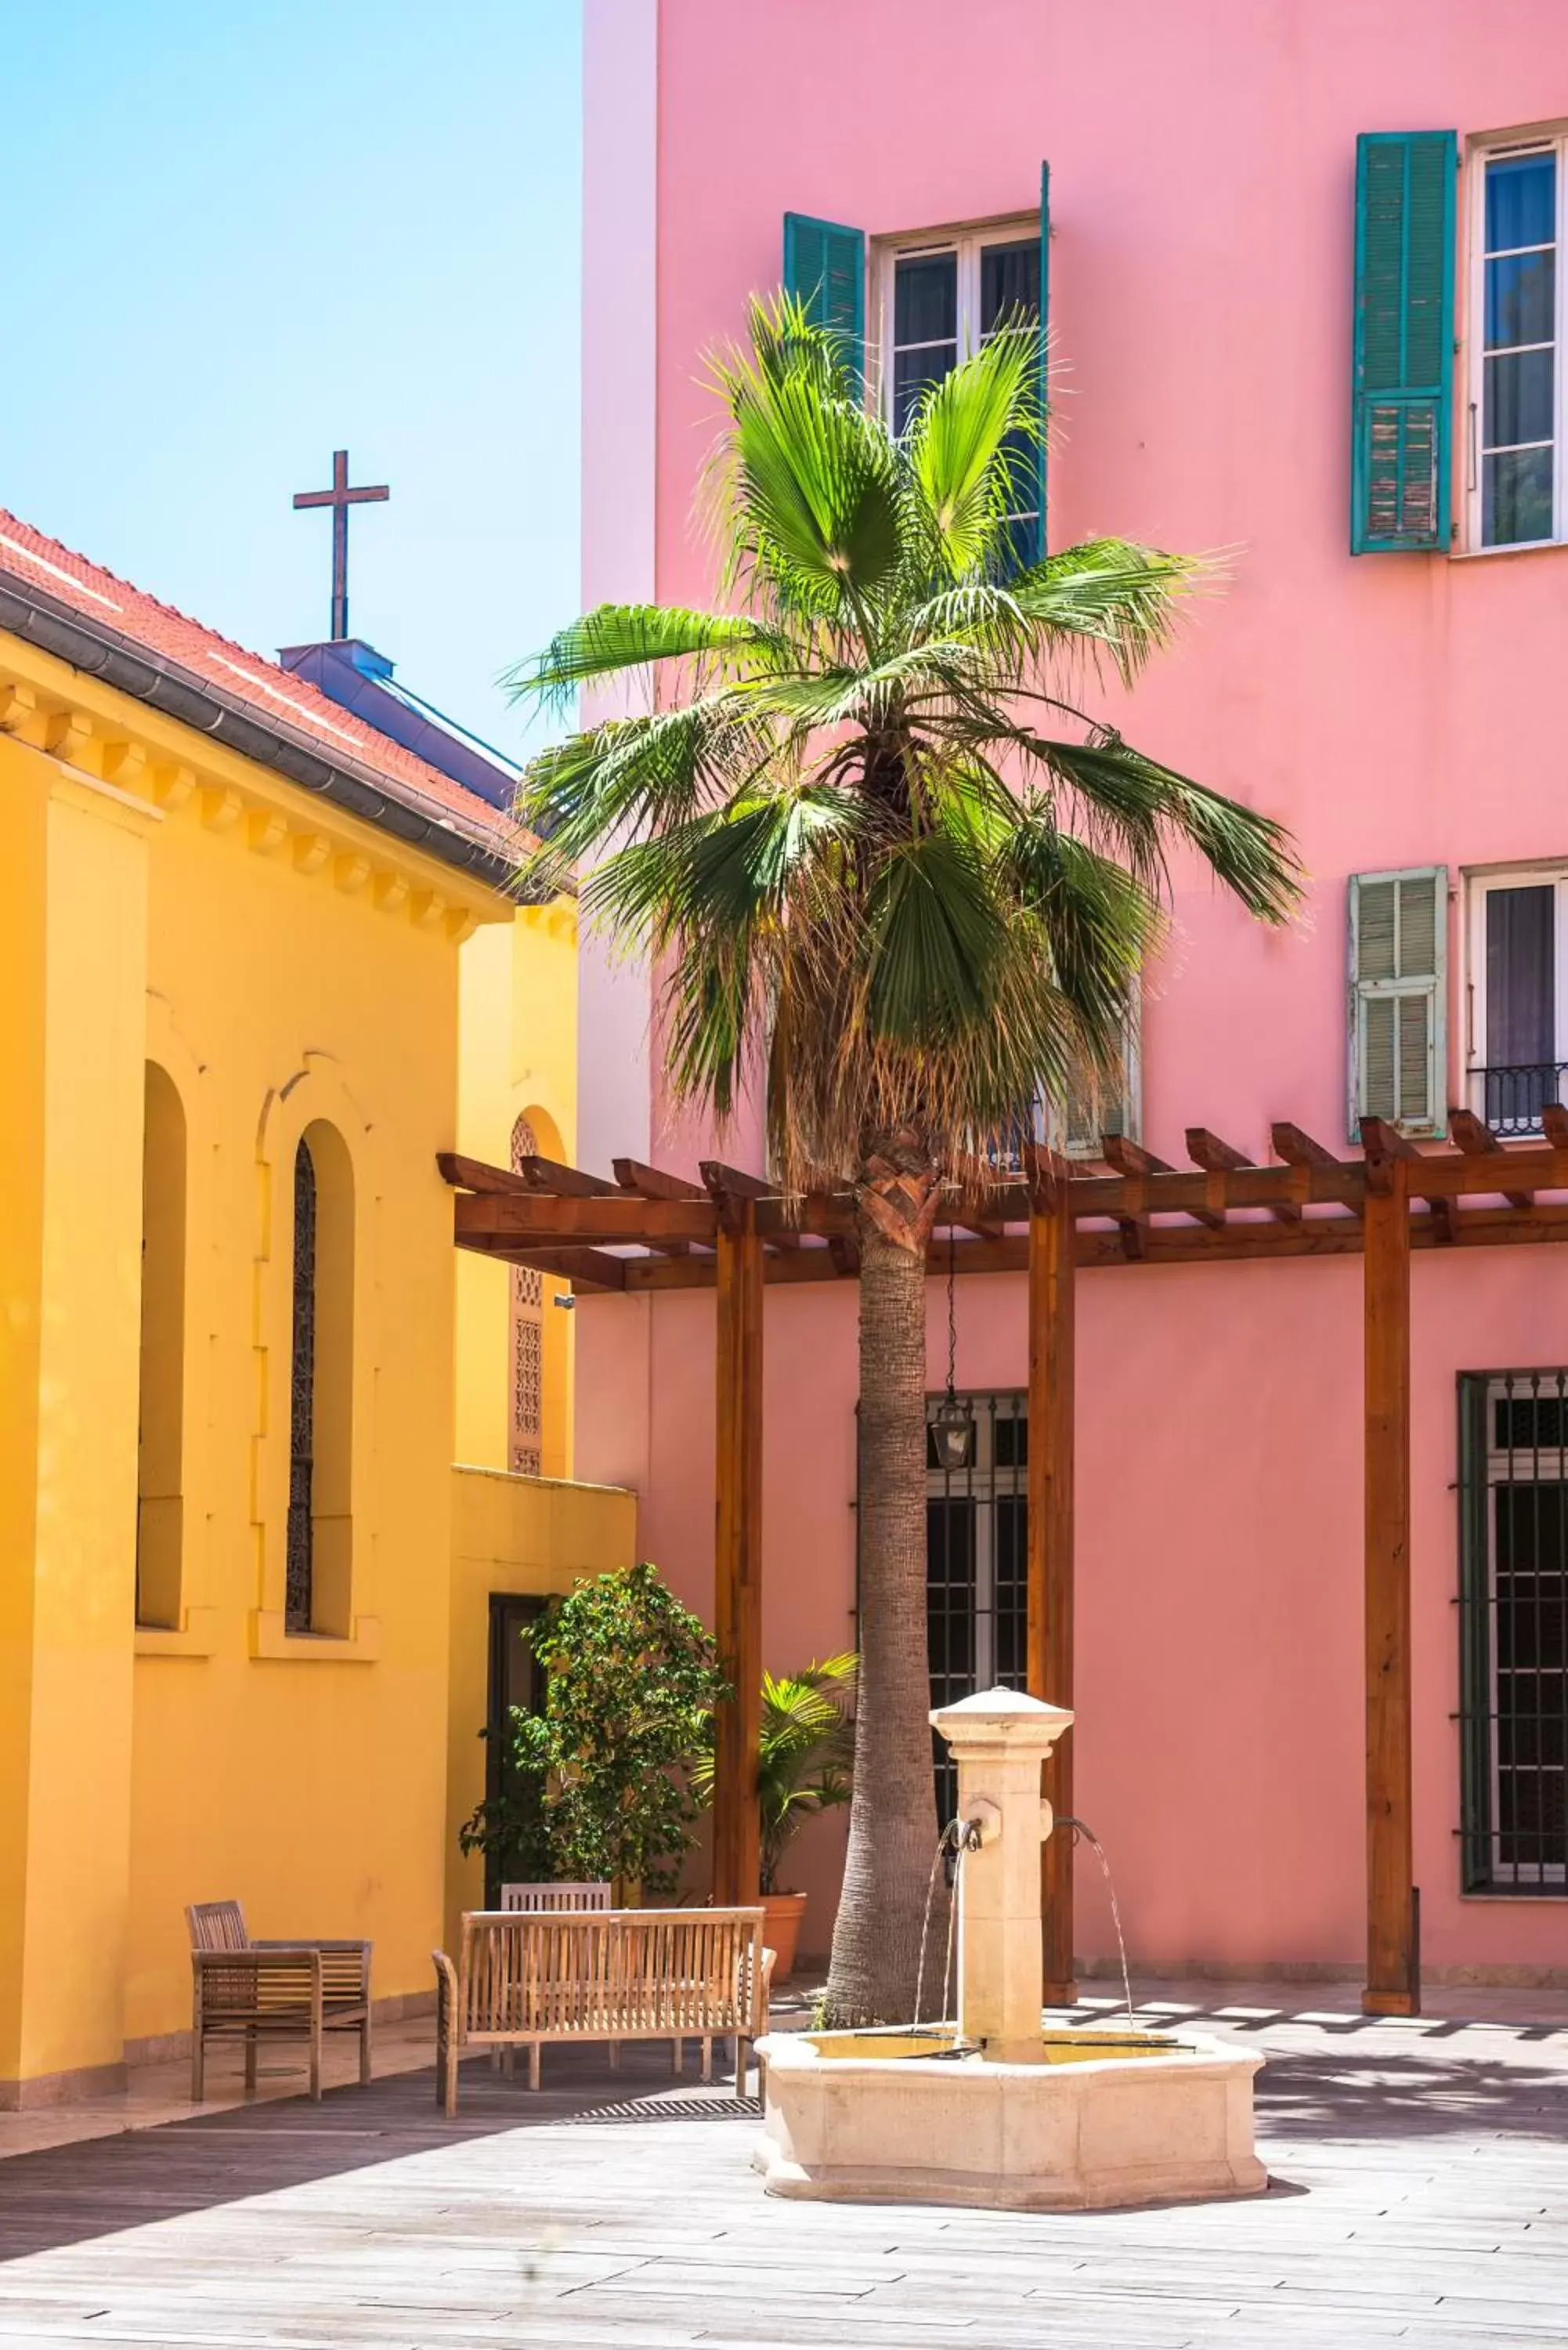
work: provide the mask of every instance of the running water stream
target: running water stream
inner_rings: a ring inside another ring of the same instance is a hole
[[[1097,1836],[1081,1819],[1069,1815],[1057,1819],[1056,1827],[1071,1830],[1075,1839],[1080,1835],[1090,1845],[1098,1858],[1107,1887],[1113,1924],[1116,1939],[1129,2027],[1137,2029],[1125,1939],[1119,1912],[1113,1876],[1108,1860]]]

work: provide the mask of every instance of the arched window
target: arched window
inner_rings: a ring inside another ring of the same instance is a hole
[[[508,1467],[514,1473],[539,1475],[541,1467],[543,1409],[543,1276],[536,1269],[515,1265],[511,1268],[510,1332],[511,1405],[509,1419]],[[513,1171],[520,1171],[524,1160],[539,1153],[535,1128],[525,1117],[518,1117],[512,1132],[511,1155]]]
[[[135,1611],[139,1625],[178,1629],[182,1619],[183,1373],[186,1231],[186,1121],[179,1092],[165,1070],[150,1061],[145,1069],[143,1194]]]
[[[351,1631],[354,1232],[352,1167],[346,1149],[334,1128],[317,1121],[302,1135],[295,1155],[289,1429],[290,1458],[286,1564],[286,1629],[292,1634],[325,1633],[346,1636]]]

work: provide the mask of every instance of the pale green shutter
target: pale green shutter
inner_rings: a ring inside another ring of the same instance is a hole
[[[1064,1150],[1073,1157],[1097,1156],[1102,1135],[1112,1134],[1138,1141],[1141,1129],[1141,1058],[1139,1036],[1139,1004],[1136,995],[1128,1010],[1125,1045],[1119,1066],[1101,1080],[1097,1087],[1090,1078],[1075,1075],[1070,1078],[1061,1123]]]
[[[1454,354],[1455,198],[1457,136],[1446,131],[1361,135],[1357,141],[1351,552],[1445,549],[1449,546]]]
[[[859,230],[792,213],[784,214],[783,281],[785,291],[800,298],[813,322],[833,329],[839,338],[845,360],[857,378],[865,380],[866,234]]]
[[[1350,1051],[1349,1132],[1356,1140],[1361,1118],[1376,1115],[1414,1134],[1438,1134],[1445,1122],[1447,868],[1350,877]]]

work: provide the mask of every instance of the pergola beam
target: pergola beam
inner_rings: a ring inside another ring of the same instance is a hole
[[[611,1162],[618,1187],[649,1200],[680,1200],[700,1201],[709,1197],[703,1186],[628,1158],[617,1158]]]
[[[1221,1202],[1228,1204],[1228,1187],[1222,1180],[1240,1170],[1252,1170],[1254,1164],[1245,1154],[1204,1127],[1186,1128],[1185,1144],[1189,1159],[1209,1175],[1221,1179],[1218,1192]],[[1294,1223],[1301,1222],[1301,1203],[1294,1200],[1272,1203],[1269,1211],[1278,1222]]]
[[[1449,1135],[1458,1149],[1470,1157],[1506,1156],[1504,1145],[1481,1118],[1466,1108],[1456,1107],[1449,1109],[1448,1121]],[[1532,1195],[1527,1191],[1511,1191],[1501,1194],[1511,1208],[1521,1210],[1530,1207]]]
[[[529,1154],[520,1159],[518,1170],[531,1192],[579,1197],[615,1196],[618,1188],[614,1182],[536,1154]]]

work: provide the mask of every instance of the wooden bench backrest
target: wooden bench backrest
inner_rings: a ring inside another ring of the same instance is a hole
[[[582,1883],[539,1883],[532,1882],[504,1884],[501,1888],[501,1910],[510,1913],[540,1913],[564,1910],[588,1911],[608,1910],[611,1907],[611,1885],[607,1881]]]
[[[763,1912],[758,1908],[470,1914],[464,1917],[459,1983],[464,2037],[527,2033],[694,2037],[753,2033],[760,2020]]]
[[[241,1903],[234,1899],[188,1906],[186,1913],[191,1935],[191,1947],[196,1950],[244,1950],[250,1947]]]

